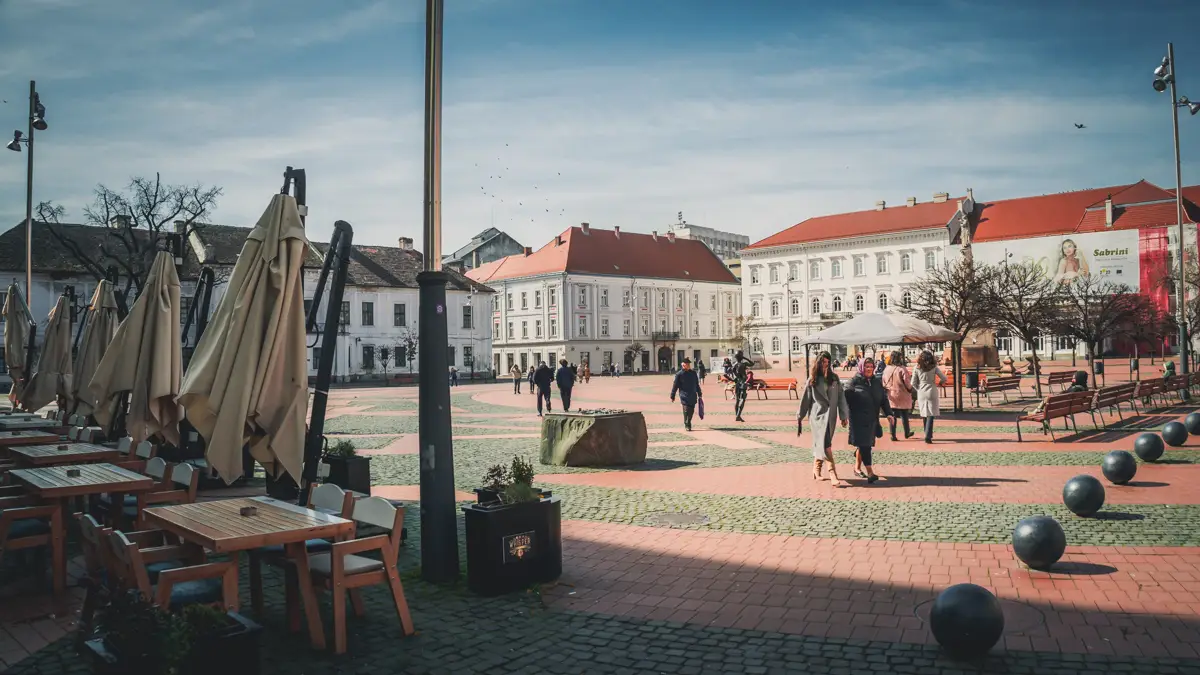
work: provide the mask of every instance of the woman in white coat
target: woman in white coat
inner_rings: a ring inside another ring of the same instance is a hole
[[[924,350],[919,356],[911,378],[911,384],[917,395],[917,406],[918,414],[923,418],[924,434],[924,442],[930,445],[933,441],[934,418],[939,414],[939,384],[944,383],[948,380],[936,364],[932,351]]]
[[[812,426],[813,477],[815,481],[823,479],[821,473],[823,464],[828,461],[831,484],[837,487],[845,487],[845,483],[838,478],[832,451],[832,443],[836,420],[840,418],[842,427],[848,426],[849,411],[839,378],[831,366],[832,359],[829,352],[822,352],[817,359],[801,397],[797,417],[797,435],[801,435],[803,419],[807,416]]]

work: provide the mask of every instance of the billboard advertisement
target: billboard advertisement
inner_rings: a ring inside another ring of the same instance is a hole
[[[1133,290],[1139,290],[1139,230],[1120,230],[1103,232],[1079,233],[1013,240],[980,243],[971,246],[976,261],[989,264],[998,264],[1005,260],[1036,264],[1050,277],[1064,284],[1079,275],[1099,275],[1114,283],[1121,283]]]

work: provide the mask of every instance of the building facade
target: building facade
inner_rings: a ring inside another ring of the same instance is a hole
[[[750,244],[749,236],[734,233],[726,232],[707,227],[686,223],[680,214],[679,222],[671,225],[668,231],[674,233],[677,238],[703,241],[721,260],[737,258],[741,250]]]
[[[506,233],[492,227],[476,235],[464,246],[450,254],[443,256],[443,266],[456,268],[465,271],[507,256],[521,253],[525,249],[522,245]]]
[[[709,364],[741,344],[736,332],[742,307],[737,281],[707,246],[700,241],[679,239],[672,233],[651,235],[593,228],[586,223],[567,230],[536,251],[529,250],[468,272],[469,277],[494,289],[491,319],[493,338],[493,367],[503,374],[517,364],[524,372],[532,365],[566,359],[569,363],[588,364],[596,372],[614,363],[622,372],[671,371],[684,356]]]
[[[923,272],[944,264],[947,247],[977,207],[969,190],[966,197],[953,199],[946,193],[937,193],[931,202],[919,203],[911,197],[905,205],[891,207],[880,201],[873,210],[812,218],[751,245],[742,251],[742,302],[751,320],[749,335],[750,356],[766,368],[803,369],[805,361],[802,339],[863,312],[893,312],[911,301],[910,287]],[[836,347],[839,358],[846,348]]]

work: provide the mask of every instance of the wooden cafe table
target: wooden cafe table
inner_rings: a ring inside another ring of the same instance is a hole
[[[174,534],[186,541],[218,554],[228,554],[235,561],[240,552],[272,545],[283,545],[287,556],[293,561],[303,608],[312,644],[318,648],[325,648],[325,636],[308,565],[307,540],[319,538],[333,539],[353,537],[355,529],[354,521],[267,497],[239,498],[148,508],[142,513],[146,523]],[[252,514],[243,515],[243,509],[254,509]]]
[[[109,464],[64,465],[12,470],[8,474],[13,480],[24,484],[30,493],[46,501],[57,501],[66,506],[69,499],[103,493],[113,494],[113,503],[120,504],[125,493],[145,491],[153,488],[155,484],[154,478]],[[62,593],[66,583],[65,529],[58,532],[52,549],[53,557],[53,577],[55,593]]]
[[[28,430],[20,430],[0,431],[0,449],[26,445],[34,445],[55,444],[61,437],[52,431],[44,429],[30,429]]]
[[[0,416],[0,431],[26,430],[35,429],[48,430],[61,428],[62,424],[58,421],[36,418],[18,418],[10,416]]]
[[[66,464],[77,464],[107,462],[118,459],[121,453],[115,448],[88,443],[59,443],[53,444],[21,446],[9,448],[8,453],[17,464],[23,466],[50,466]]]

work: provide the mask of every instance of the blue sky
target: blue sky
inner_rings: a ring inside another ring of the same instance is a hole
[[[1002,3],[938,0],[807,2],[777,0],[446,0],[443,174],[444,251],[494,223],[535,248],[571,223],[661,232],[682,210],[687,221],[763,237],[813,215],[871,208],[875,201],[929,200],[934,192],[973,192],[981,201],[1147,180],[1169,187],[1174,182],[1169,105],[1149,84],[1168,40],[1175,40],[1182,93],[1200,98],[1200,3],[1179,1],[1011,0]],[[391,244],[400,236],[422,237],[423,2],[419,0],[194,0],[0,0],[0,120],[0,129],[24,127],[28,79],[37,79],[51,128],[37,137],[35,201],[56,200],[77,220],[97,182],[119,188],[135,175],[161,173],[167,182],[216,184],[224,188],[214,222],[253,225],[291,163],[309,172],[310,237],[325,240],[336,218],[353,223],[358,243]],[[23,219],[25,168],[21,155],[0,153],[0,224]],[[1181,118],[1185,184],[1200,183],[1200,116]]]

